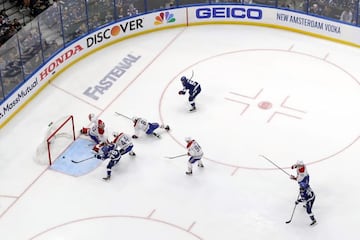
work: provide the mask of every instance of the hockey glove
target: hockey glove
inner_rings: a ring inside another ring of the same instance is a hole
[[[186,92],[182,90],[177,93],[180,95],[184,95],[185,93]]]
[[[294,176],[292,175],[291,174],[290,179],[294,180],[298,179]]]
[[[87,128],[83,127],[80,131],[81,134],[88,134],[89,130],[89,128]]]
[[[133,140],[134,139],[137,139],[139,137],[136,135],[132,135]]]

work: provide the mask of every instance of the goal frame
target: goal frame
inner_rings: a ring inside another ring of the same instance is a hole
[[[73,115],[70,115],[70,116],[66,118],[62,124],[56,128],[46,140],[48,157],[49,162],[49,166],[53,165],[52,164],[51,151],[50,144],[51,146],[51,140],[68,122],[71,122],[72,127],[72,140],[75,141],[75,128],[74,119]]]

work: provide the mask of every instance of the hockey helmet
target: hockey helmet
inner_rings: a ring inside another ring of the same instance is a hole
[[[190,137],[186,137],[185,140],[187,142],[189,142],[193,139]]]
[[[296,164],[298,165],[296,166],[304,166],[304,162],[302,160],[298,160]]]
[[[99,118],[98,122],[98,126],[100,129],[104,129],[105,127],[105,123],[101,120]]]
[[[181,82],[184,82],[188,79],[184,76],[181,77]]]
[[[132,116],[132,121],[135,122],[138,120],[138,117],[134,116],[133,118]]]
[[[89,121],[91,121],[95,118],[95,114],[94,113],[90,113],[88,116]]]
[[[110,143],[108,146],[109,150],[113,150],[117,148],[115,147],[118,146],[114,143]]]

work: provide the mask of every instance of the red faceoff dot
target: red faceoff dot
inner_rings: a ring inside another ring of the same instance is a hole
[[[272,103],[271,103],[267,101],[263,101],[258,103],[258,107],[264,110],[270,109],[272,107]]]

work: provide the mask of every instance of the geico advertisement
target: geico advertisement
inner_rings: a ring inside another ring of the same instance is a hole
[[[263,13],[262,9],[254,7],[244,6],[208,6],[204,7],[193,8],[195,21],[200,20],[207,20],[205,21],[214,20],[259,20],[263,19]]]

